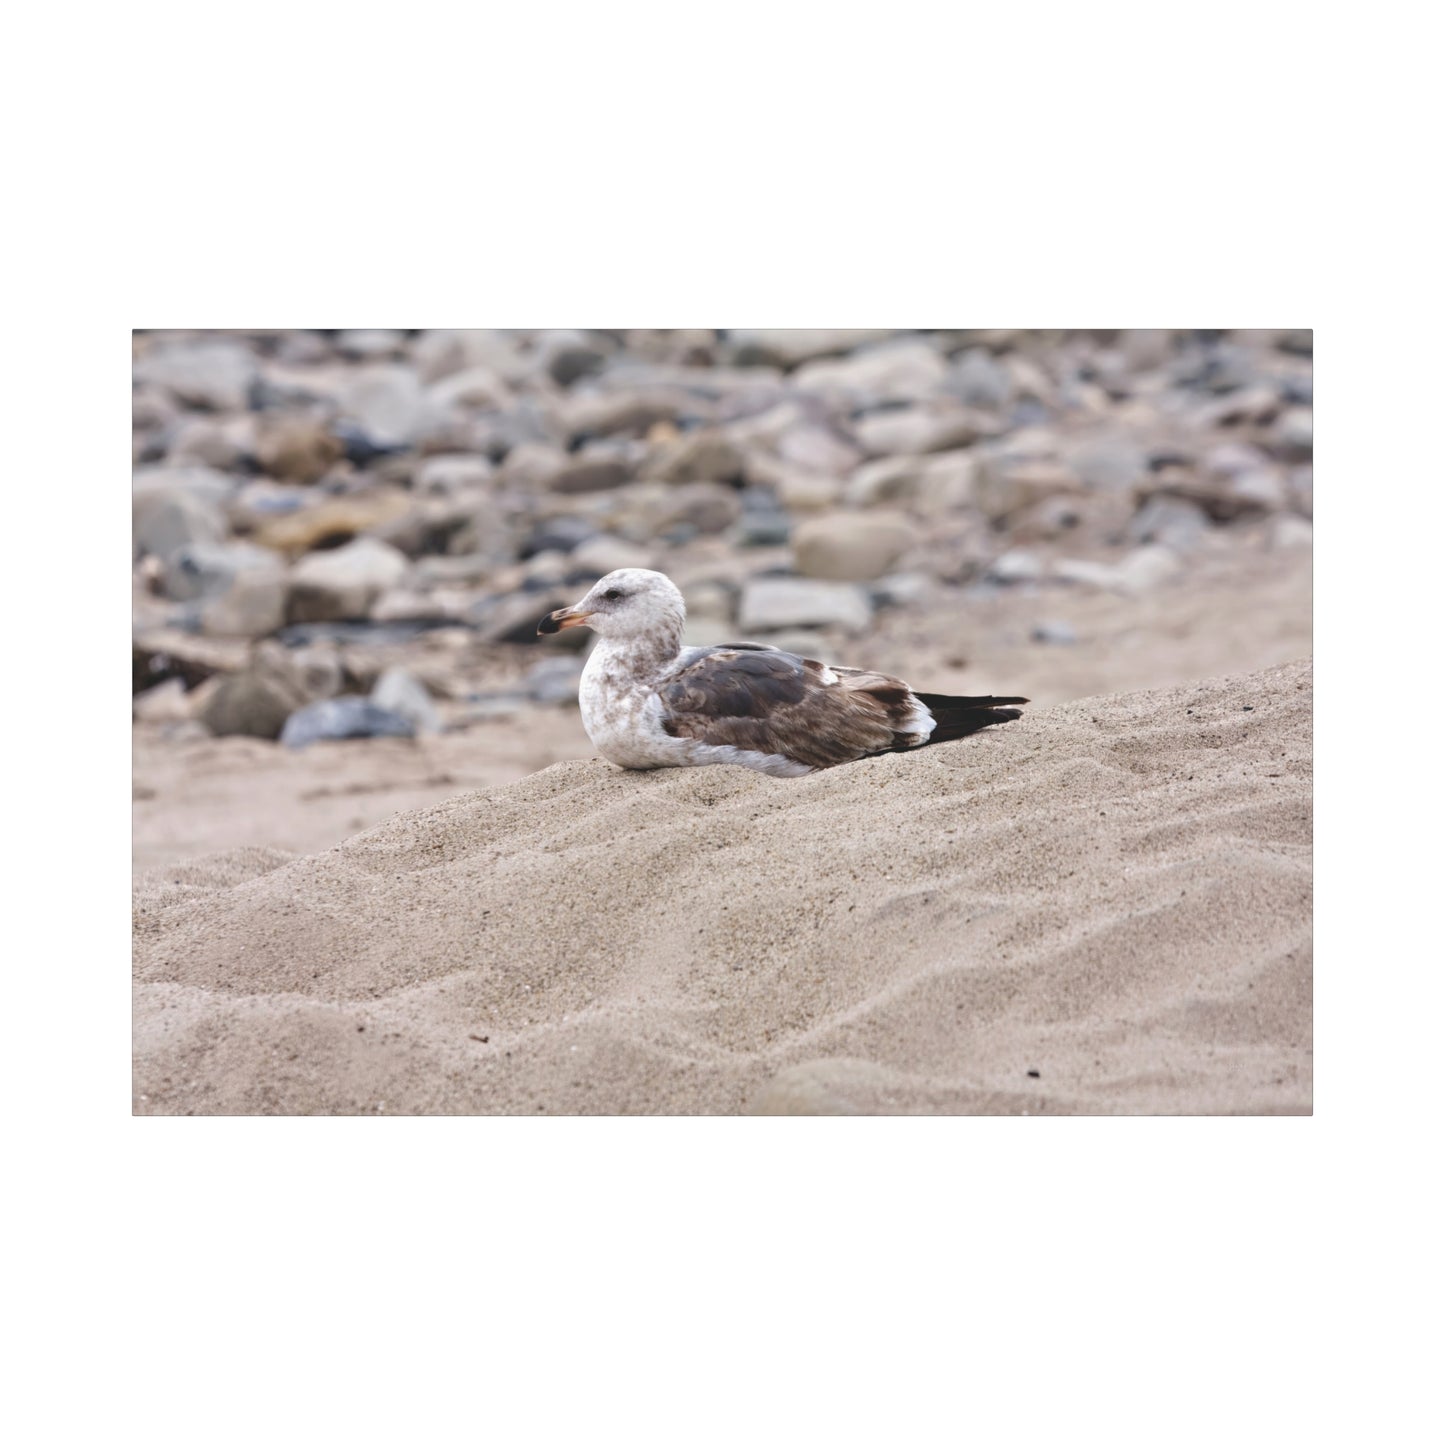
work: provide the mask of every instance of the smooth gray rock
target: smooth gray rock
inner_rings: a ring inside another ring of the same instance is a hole
[[[872,604],[864,589],[847,583],[786,577],[751,578],[743,588],[737,624],[746,632],[760,632],[802,627],[840,627],[851,632],[862,632],[872,618]]]
[[[346,385],[342,392],[341,403],[343,417],[359,426],[372,442],[385,446],[405,444],[414,441],[422,428],[427,406],[421,382],[414,371],[405,366],[379,365],[362,368]]]
[[[439,733],[442,729],[442,719],[427,687],[416,677],[404,668],[392,667],[383,671],[372,688],[370,701],[383,710],[410,720],[417,735]]]
[[[308,702],[306,686],[285,649],[272,642],[259,645],[245,669],[222,680],[201,709],[200,719],[215,736],[242,735],[273,739],[279,735],[289,715]]]
[[[1149,498],[1129,522],[1129,539],[1139,543],[1159,542],[1181,553],[1196,548],[1210,528],[1209,518],[1200,506],[1186,499],[1160,494]]]
[[[280,741],[288,747],[300,749],[321,741],[377,737],[414,737],[416,728],[411,720],[361,697],[348,696],[311,703],[292,713],[286,720],[280,734]]]
[[[1043,577],[1045,570],[1044,560],[1036,553],[1024,548],[1012,548],[991,561],[985,572],[987,580],[1006,585],[1013,585],[1036,582]]]
[[[136,379],[163,386],[185,404],[217,411],[235,412],[247,409],[252,382],[257,378],[257,361],[243,342],[220,339],[171,342],[159,346],[136,362],[133,369]]]
[[[178,602],[219,595],[227,591],[241,574],[259,572],[281,574],[285,568],[279,556],[268,549],[244,542],[198,543],[185,544],[172,552],[165,563],[164,580],[166,595]]]
[[[1065,646],[1077,644],[1078,636],[1074,627],[1066,622],[1041,621],[1035,624],[1030,633],[1031,641],[1045,645]]]
[[[528,697],[536,702],[548,705],[576,704],[581,675],[585,664],[579,656],[548,657],[534,665],[524,676],[523,685]]]
[[[235,636],[257,638],[270,635],[285,625],[290,583],[283,569],[272,570],[260,569],[238,573],[223,593],[203,598],[200,617],[200,628],[205,635],[218,637]]]
[[[975,348],[967,351],[953,363],[948,379],[948,389],[967,406],[1001,409],[1013,399],[1015,389],[1013,379],[1007,367],[998,361],[985,349]]]
[[[296,623],[365,618],[373,602],[386,590],[398,585],[409,569],[405,555],[390,544],[368,537],[360,537],[338,549],[309,553],[293,567],[287,620]]]
[[[153,556],[168,564],[172,557],[184,548],[222,545],[228,533],[225,518],[220,507],[203,496],[187,491],[147,491],[135,496],[133,503],[133,558]]]
[[[860,582],[873,581],[885,575],[916,540],[915,528],[902,515],[871,512],[843,512],[807,519],[797,526],[792,541],[797,570],[805,577],[836,581]]]

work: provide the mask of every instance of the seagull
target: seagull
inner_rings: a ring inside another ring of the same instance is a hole
[[[579,699],[584,730],[603,757],[626,770],[736,763],[776,777],[794,777],[863,758],[960,738],[988,726],[1017,719],[1025,698],[961,697],[916,692],[898,679],[876,672],[833,666],[763,644],[744,642],[702,647],[681,646],[686,606],[681,592],[664,573],[628,567],[603,576],[575,606],[553,611],[538,624],[539,635],[586,625],[599,635],[582,675]]]

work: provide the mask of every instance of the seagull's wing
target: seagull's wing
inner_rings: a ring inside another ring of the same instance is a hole
[[[809,767],[824,768],[879,752],[918,746],[928,741],[936,725],[933,716],[902,681],[876,673],[840,668],[775,649],[740,644],[690,650],[679,667],[658,689],[663,705],[662,726],[671,736],[786,758]]]

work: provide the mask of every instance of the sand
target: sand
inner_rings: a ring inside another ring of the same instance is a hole
[[[539,1114],[894,1113],[980,1114],[1305,1113],[1312,1111],[1311,664],[1300,662],[1227,678],[1029,709],[1024,720],[954,743],[784,781],[729,767],[626,774],[598,760],[561,762],[507,786],[459,793],[308,857],[255,847],[148,872],[135,893],[135,1110],[139,1113]]]

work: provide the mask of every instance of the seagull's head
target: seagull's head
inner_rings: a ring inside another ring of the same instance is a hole
[[[679,589],[664,574],[646,569],[628,568],[614,571],[601,578],[575,606],[555,611],[542,620],[537,631],[545,635],[581,625],[588,626],[604,638],[622,640],[668,636],[675,642],[680,636],[685,617],[685,602]]]

